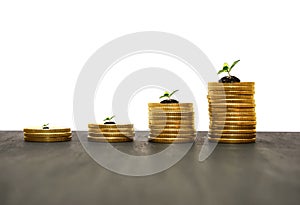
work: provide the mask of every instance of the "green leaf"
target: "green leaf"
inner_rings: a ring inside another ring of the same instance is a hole
[[[175,93],[179,91],[180,90],[174,90],[173,93],[172,91],[170,95],[169,93],[169,97],[170,97]]]
[[[108,119],[111,120],[116,116],[114,114],[113,116]]]
[[[238,60],[234,62],[229,69],[228,71],[229,73],[232,69],[240,60]]]
[[[165,92],[164,95],[159,97],[159,99],[166,97],[169,97],[169,93],[167,92]]]
[[[224,72],[228,72],[227,71],[222,69],[218,71],[218,74],[220,74]]]

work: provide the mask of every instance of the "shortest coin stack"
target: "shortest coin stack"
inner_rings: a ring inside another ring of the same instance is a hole
[[[31,128],[24,128],[24,139],[25,141],[34,142],[59,142],[70,141],[72,138],[71,128],[66,128],[52,127],[48,129],[44,129],[40,127],[35,127]]]
[[[254,86],[254,82],[228,83],[216,83],[212,82],[208,84],[208,100],[209,104],[210,126],[209,132],[208,136],[210,141],[225,143],[248,143],[255,142],[256,138],[256,121],[255,104],[254,95],[255,91]]]
[[[102,142],[111,142],[109,143],[118,142],[132,142],[135,134],[133,126],[133,124],[89,124],[88,127],[88,139],[89,141]]]

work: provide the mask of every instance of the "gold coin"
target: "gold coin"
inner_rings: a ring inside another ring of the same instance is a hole
[[[255,104],[253,103],[209,103],[209,107],[212,109],[220,107],[223,108],[225,107],[230,108],[255,108]]]
[[[208,91],[208,95],[212,96],[215,95],[254,95],[255,93],[254,89],[253,91],[243,91],[229,90],[225,90],[223,91]]]
[[[232,133],[228,134],[218,133],[212,133],[214,134],[209,133],[208,136],[212,138],[223,138],[238,139],[245,139],[254,138],[256,137],[256,133]]]
[[[243,129],[245,130],[241,129],[236,129],[228,130],[230,129],[225,130],[219,129],[220,130],[216,129],[210,129],[209,132],[209,134],[213,135],[224,134],[251,134],[256,133],[256,129]]]
[[[255,104],[255,100],[249,99],[251,100],[247,99],[224,99],[210,100],[209,98],[208,102],[211,103],[220,103],[224,104],[227,103],[225,104],[230,103],[244,103]]]
[[[229,95],[223,94],[225,95],[207,95],[207,98],[212,100],[231,99],[247,99],[254,100],[254,95],[237,95],[231,94],[233,95]]]
[[[185,116],[178,117],[180,116],[174,117],[169,116],[167,117],[153,117],[149,116],[149,120],[162,120],[169,121],[176,120],[183,121],[185,120],[190,121],[194,119],[193,117]]]
[[[24,141],[33,142],[60,142],[69,141],[73,138],[71,136],[69,137],[42,137],[44,138],[38,137],[24,137]]]
[[[115,128],[89,128],[88,131],[91,132],[97,133],[106,132],[118,133],[119,132],[134,132],[134,129],[132,128],[119,128],[113,127]]]
[[[237,112],[255,112],[255,108],[242,108],[244,107],[240,108],[228,107],[225,106],[224,108],[209,108],[209,111],[213,113],[219,113],[224,112],[222,113],[226,112],[224,113]]]
[[[211,121],[210,124],[211,126],[226,125],[232,125],[236,126],[245,125],[256,125],[256,121]]]
[[[165,117],[169,116],[167,117],[171,116],[169,117],[180,116],[178,117],[183,116],[194,116],[194,112],[176,112],[172,111],[174,112],[149,112],[149,116],[156,116]]]
[[[226,83],[212,82],[208,82],[208,86],[254,86],[255,84],[255,82],[242,82],[230,83]]]
[[[254,92],[255,90],[255,88],[254,87],[244,86],[234,86],[228,87],[217,86],[213,87],[208,87],[208,91],[222,91],[220,92],[225,91],[225,92],[229,91],[247,91]]]
[[[194,126],[192,125],[150,125],[149,128],[152,129],[156,129],[160,130],[165,129],[179,129],[188,130],[186,129],[192,130],[190,129],[194,130]]]
[[[151,129],[150,132],[151,133],[154,135],[167,134],[195,134],[196,132],[197,131],[193,129],[189,130],[175,129],[165,129],[161,130],[157,129]]]
[[[27,133],[55,133],[59,132],[57,133],[71,132],[71,129],[69,128],[52,127],[49,129],[42,129],[42,127],[34,127],[30,128],[24,128],[23,131]]]
[[[226,143],[236,144],[249,143],[254,143],[256,139],[257,138],[245,139],[236,139],[220,138],[214,138],[208,137],[209,141],[213,142]]]
[[[160,109],[154,108],[155,109],[150,108],[148,109],[149,113],[155,113],[159,112],[163,113],[174,112],[180,113],[189,112],[193,112],[193,109],[191,108],[187,109],[183,108],[185,109],[175,108],[164,108]]]
[[[157,138],[194,138],[196,135],[196,133],[182,134],[154,134],[150,132],[150,137]]]
[[[209,128],[212,130],[256,130],[256,125],[238,125],[240,126],[232,125],[225,125],[221,126],[223,125],[216,126],[218,125],[214,126],[210,125]]]
[[[26,133],[25,131],[24,136],[27,137],[42,138],[49,138],[64,137],[68,137],[72,135],[72,133],[71,132],[61,133]]]
[[[190,143],[194,142],[194,138],[155,138],[149,137],[148,140],[149,138],[149,142],[160,143],[164,143],[168,144],[173,143]]]
[[[130,142],[134,140],[126,137],[96,137],[88,136],[88,140],[90,141],[97,142],[106,142],[111,143],[126,142]]]
[[[246,117],[250,116],[248,117],[252,116],[255,117],[256,115],[256,113],[254,112],[213,112],[215,113],[210,113],[208,114],[212,117],[218,117],[233,116],[237,117],[240,116],[248,116]]]
[[[231,116],[221,117],[217,117],[213,116],[215,117],[210,117],[210,120],[213,121],[256,121],[256,117],[254,116]]]
[[[88,128],[119,128],[117,129],[126,128],[133,128],[133,124],[88,124]]]
[[[134,133],[110,133],[111,132],[103,133],[95,133],[89,132],[89,136],[96,137],[134,137]]]
[[[149,124],[150,126],[153,125],[186,125],[193,126],[194,124],[194,120],[166,120],[168,121],[164,120],[149,120]]]

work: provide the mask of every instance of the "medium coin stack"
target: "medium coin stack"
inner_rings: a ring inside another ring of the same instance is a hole
[[[24,128],[24,139],[25,141],[34,142],[59,142],[70,141],[72,138],[71,128],[64,128],[52,127],[48,129],[44,129],[41,127],[35,127],[31,128]]]
[[[88,127],[88,140],[90,141],[103,142],[111,142],[109,143],[118,142],[128,142],[133,141],[134,136],[135,134],[133,126],[133,124],[89,124]]]
[[[150,131],[149,140],[150,142],[165,143],[178,143],[193,142],[196,136],[196,132],[194,126],[194,118],[193,103],[148,103],[149,119],[149,127]]]
[[[224,143],[250,143],[255,142],[256,138],[256,118],[255,107],[254,92],[255,94],[254,82],[226,83],[209,82],[208,85],[208,96],[209,108],[210,124],[208,136],[209,140],[212,141]]]

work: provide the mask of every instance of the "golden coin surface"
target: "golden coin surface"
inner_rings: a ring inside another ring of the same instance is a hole
[[[194,116],[194,112],[176,112],[172,111],[174,112],[149,112],[149,116],[154,117],[158,116],[161,117],[168,117],[166,116],[170,117],[169,116],[171,117],[180,116],[178,117],[183,116]]]
[[[150,142],[159,143],[164,143],[168,144],[173,143],[190,143],[194,142],[194,138],[154,138],[150,137],[148,138]]]
[[[230,129],[226,130],[210,129],[209,132],[209,134],[213,135],[224,134],[251,134],[256,133],[256,129],[244,129],[246,130],[238,129],[240,130],[235,129],[229,130]]]
[[[190,126],[194,125],[194,120],[149,120],[149,124],[150,126],[155,125],[190,125]]]
[[[149,116],[149,118],[147,119],[152,120],[163,120],[168,121],[177,120],[181,121],[179,120],[184,121],[184,120],[189,121],[194,120],[194,118],[193,117],[185,116],[173,116],[175,117],[171,116],[163,117],[159,117]]]
[[[196,133],[196,131],[194,130],[185,130],[175,129],[171,129],[167,130],[169,129],[159,130],[152,130],[154,129],[150,130],[150,133],[154,135],[161,135],[165,134],[167,135],[171,134],[178,135],[184,134],[185,135],[189,135],[193,134],[192,135]]]
[[[256,117],[254,116],[228,116],[222,117],[214,116],[209,118],[211,119],[209,120],[214,121],[256,121]]]
[[[126,132],[124,133],[130,132],[134,132],[134,129],[132,128],[118,128],[115,127],[111,128],[90,128],[89,127],[88,132],[100,133],[105,132],[117,133],[122,132],[120,133]]]
[[[69,128],[52,127],[49,128],[51,129],[42,129],[42,127],[33,127],[29,128],[24,128],[23,131],[27,133],[53,133],[60,132],[58,133],[67,132],[71,132],[71,129]]]
[[[208,137],[209,141],[213,142],[226,143],[235,144],[250,143],[254,143],[256,140],[256,138],[246,139],[234,139],[218,138],[212,138]]]
[[[43,137],[45,138],[37,137],[24,137],[24,140],[30,142],[60,142],[69,141],[73,138],[71,136],[69,137]]]
[[[227,107],[225,106],[221,108],[211,108],[210,106],[209,111],[215,113],[219,113],[224,112],[222,113],[238,112],[255,112],[255,108],[237,108]]]
[[[196,137],[196,133],[184,134],[159,134],[157,135],[150,132],[149,136],[153,138],[192,138]]]
[[[232,108],[255,108],[256,105],[253,103],[209,103],[210,108],[212,109],[220,107],[225,108],[223,107]]]
[[[254,138],[256,137],[256,133],[248,133],[250,134],[242,133],[244,134],[238,133],[231,134],[215,133],[213,134],[209,133],[208,136],[212,138],[223,138],[238,139],[245,139]]]
[[[212,96],[215,95],[254,95],[255,93],[254,89],[253,91],[244,91],[228,90],[223,90],[225,91],[221,90],[223,91],[219,90],[221,91],[208,91],[208,95]]]
[[[124,133],[126,134],[120,133],[109,133],[111,132],[103,133],[95,133],[89,132],[89,134],[88,132],[89,136],[96,137],[134,137],[134,133]]]
[[[88,128],[133,128],[133,124],[94,124],[90,123],[92,124],[88,124]]]
[[[88,140],[90,141],[97,142],[102,142],[113,143],[126,142],[130,142],[134,140],[126,137],[96,137],[88,136]]]
[[[243,125],[256,125],[256,121],[211,121],[210,124],[211,126],[224,125],[232,125],[236,126]]]
[[[212,130],[256,130],[256,125],[238,125],[240,126],[232,125],[217,126],[213,126],[211,125],[208,127]]]
[[[237,94],[239,95],[209,95],[208,94],[207,99],[214,100],[218,100],[231,99],[235,100],[236,99],[250,99],[254,100],[254,95],[243,95]]]
[[[196,133],[196,130],[194,129],[184,129],[186,130],[182,129],[150,129],[150,132],[154,134],[187,134]]]
[[[233,116],[237,117],[240,116],[250,116],[255,117],[256,115],[256,113],[254,112],[216,112],[212,113],[209,113],[210,117],[218,117]]]
[[[176,125],[173,124],[169,125],[149,125],[149,128],[152,129],[156,129],[160,130],[165,129],[175,129],[192,130],[190,129],[194,130],[194,126],[192,125]]]
[[[63,137],[68,137],[72,135],[72,133],[71,132],[61,133],[28,133],[24,132],[24,136],[27,137],[43,138],[48,138]]]
[[[250,86],[223,86],[225,87],[219,86],[210,86],[212,87],[208,87],[208,91],[227,91],[225,92],[230,91],[247,91],[254,92],[255,90],[255,88]]]
[[[253,99],[219,99],[215,100],[215,99],[213,100],[209,99],[208,102],[211,103],[246,103],[255,104],[255,100]]]

